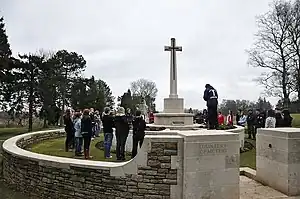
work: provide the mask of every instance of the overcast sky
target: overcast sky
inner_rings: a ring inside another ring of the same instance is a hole
[[[260,74],[261,70],[248,67],[246,49],[250,48],[254,40],[254,34],[257,30],[255,16],[267,12],[270,0],[144,0],[87,0],[0,0],[1,9],[0,14],[4,16],[9,40],[14,54],[21,53],[34,52],[41,48],[52,50],[66,49],[70,51],[75,51],[83,55],[87,62],[86,76],[93,75],[107,82],[116,96],[123,94],[130,86],[130,82],[142,77],[155,81],[159,90],[156,102],[159,110],[163,108],[163,98],[169,95],[169,53],[164,51],[164,46],[170,44],[170,37],[176,37],[178,45],[183,46],[183,52],[178,53],[178,96],[185,98],[185,107],[204,108],[205,104],[202,98],[205,83],[210,83],[218,90],[220,99],[243,99],[256,100],[263,90],[252,80]]]

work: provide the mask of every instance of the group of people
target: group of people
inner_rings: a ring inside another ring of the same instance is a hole
[[[113,134],[115,131],[116,141],[116,155],[117,161],[121,161],[125,160],[125,149],[127,138],[131,128],[133,131],[133,137],[132,158],[136,156],[138,147],[138,144],[141,148],[145,135],[146,123],[142,116],[141,111],[137,110],[134,117],[131,113],[130,109],[125,112],[124,107],[119,107],[116,112],[115,112],[108,107],[106,107],[101,116],[98,110],[94,112],[93,108],[74,112],[68,109],[64,117],[65,130],[67,134],[65,144],[65,150],[75,149],[75,156],[84,156],[85,159],[91,159],[90,152],[90,147],[91,141],[94,137],[98,136],[101,131],[101,126],[103,126],[104,140],[104,158],[112,158],[111,153],[112,141],[114,136]]]
[[[291,117],[290,113],[287,109],[282,111],[277,108],[274,111],[273,109],[266,111],[262,111],[258,109],[254,112],[251,108],[247,114],[243,114],[242,110],[239,110],[236,116],[236,121],[237,125],[245,126],[246,123],[247,125],[249,138],[255,139],[257,128],[264,128],[287,127],[291,127],[293,118]],[[226,118],[226,123],[224,117],[220,111],[217,115],[218,103],[218,95],[217,91],[214,87],[209,84],[206,84],[204,93],[203,98],[207,103],[207,123],[208,129],[217,129],[219,125],[225,124],[231,126],[233,125],[234,116],[232,111],[230,110]]]
[[[248,110],[248,113],[244,114],[242,110],[239,110],[236,116],[236,120],[238,125],[244,126],[247,125],[248,137],[251,139],[255,139],[257,130],[259,128],[269,128],[288,127],[292,127],[292,121],[293,119],[288,109],[281,110],[278,108],[274,109],[276,110],[271,109],[267,111],[262,111],[258,109],[256,111],[250,110]]]
[[[233,113],[230,109],[229,112],[227,116],[226,117],[221,113],[223,112],[219,111],[218,116],[218,125],[223,125],[232,126],[233,124]]]

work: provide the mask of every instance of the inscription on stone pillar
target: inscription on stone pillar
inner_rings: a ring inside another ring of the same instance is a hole
[[[199,151],[200,155],[214,155],[223,154],[227,152],[227,144],[200,144],[199,146],[200,150]]]

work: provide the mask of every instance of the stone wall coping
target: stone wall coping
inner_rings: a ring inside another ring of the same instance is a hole
[[[66,168],[73,166],[87,168],[97,168],[118,167],[123,166],[128,163],[126,162],[122,162],[118,163],[114,162],[96,161],[87,160],[83,160],[71,158],[67,158],[55,156],[40,154],[28,151],[17,146],[17,142],[21,139],[27,139],[31,138],[32,135],[40,134],[52,132],[62,131],[64,129],[59,129],[55,130],[41,131],[36,132],[19,135],[11,138],[7,140],[3,143],[3,150],[8,153],[16,156],[31,160],[42,162],[48,162],[49,164],[53,163],[60,164],[59,167],[64,167],[64,164]]]
[[[284,128],[264,128],[260,129],[261,132],[268,131],[275,131],[287,133],[300,133],[300,128],[295,128],[288,127]]]
[[[284,138],[295,139],[299,139],[300,137],[300,128],[292,128],[289,127],[285,128],[266,128],[258,129],[258,135],[263,136],[272,136]]]

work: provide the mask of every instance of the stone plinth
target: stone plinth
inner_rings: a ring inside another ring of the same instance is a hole
[[[257,179],[261,182],[290,196],[300,195],[300,129],[298,128],[277,128],[275,129],[259,129],[258,131],[256,145],[256,169]]]
[[[185,132],[179,131],[178,134],[184,137],[183,160],[184,167],[183,168],[183,199],[198,199],[202,198],[217,199],[238,199],[239,197],[239,151],[240,146],[239,135],[235,133],[229,133],[224,131],[202,130],[197,131],[187,131]]]
[[[156,113],[158,114],[154,114],[154,124],[158,125],[173,126],[180,126],[189,125],[193,125],[193,116],[195,115],[188,113]]]
[[[164,113],[184,113],[184,99],[182,98],[165,98],[164,101]]]

